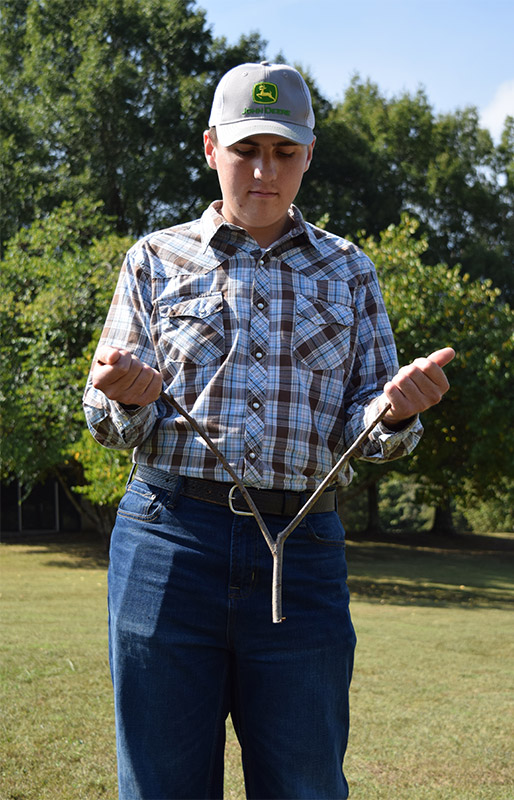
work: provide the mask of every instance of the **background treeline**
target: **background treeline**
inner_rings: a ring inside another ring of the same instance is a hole
[[[219,193],[216,176],[205,166],[201,143],[214,88],[222,73],[239,62],[283,58],[269,53],[258,32],[241,38],[235,45],[213,37],[203,11],[187,0],[2,0],[0,49],[1,97],[1,267],[0,288],[2,443],[2,480],[17,478],[26,487],[52,473],[74,489],[72,497],[107,519],[124,486],[130,455],[100,449],[85,430],[80,402],[86,375],[125,251],[140,234],[197,216]],[[307,219],[358,242],[375,261],[397,339],[401,363],[451,343],[459,353],[449,369],[452,393],[425,417],[426,435],[412,458],[379,467],[357,464],[357,479],[342,496],[345,518],[358,528],[454,530],[455,524],[476,530],[512,530],[514,523],[514,329],[511,305],[514,294],[514,118],[508,118],[499,144],[480,125],[477,109],[467,108],[443,115],[435,114],[424,91],[385,98],[378,86],[355,76],[340,103],[324,99],[311,76],[303,72],[313,91],[317,121],[316,155],[297,201]]]

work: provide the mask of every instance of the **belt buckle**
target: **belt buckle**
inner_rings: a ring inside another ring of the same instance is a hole
[[[243,511],[235,509],[233,505],[233,495],[234,491],[238,489],[238,487],[235,483],[231,488],[228,495],[228,504],[230,509],[235,515],[244,516],[253,516],[253,511]]]

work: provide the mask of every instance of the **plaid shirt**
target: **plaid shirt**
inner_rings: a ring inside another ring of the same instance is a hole
[[[203,426],[247,486],[295,491],[313,490],[373,416],[382,387],[398,370],[396,351],[373,264],[355,245],[306,223],[294,205],[289,209],[293,227],[279,240],[263,251],[246,231],[226,222],[220,214],[221,201],[215,202],[196,221],[153,233],[139,241],[127,254],[100,342],[128,350],[162,373],[164,388]],[[170,405],[161,399],[148,406],[131,410],[109,400],[88,381],[84,398],[87,421],[95,439],[107,448],[134,448],[135,462],[190,476],[225,481],[230,478],[206,445]],[[400,432],[391,432],[380,423],[363,448],[361,457],[372,461],[397,458],[413,450],[423,431],[417,419]],[[342,484],[350,483],[351,467],[339,476]]]

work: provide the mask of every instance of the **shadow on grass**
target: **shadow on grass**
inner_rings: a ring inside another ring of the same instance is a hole
[[[396,581],[375,581],[362,578],[349,577],[348,583],[352,599],[399,605],[436,606],[441,607],[482,608],[512,609],[514,602],[514,596],[512,592],[503,593],[499,592],[492,593],[486,589],[480,590],[468,586],[460,587],[427,586],[420,587],[413,583],[407,583],[402,584]]]
[[[105,540],[100,535],[87,532],[78,532],[74,533],[40,533],[11,536],[1,543],[5,546],[26,546],[28,553],[41,556],[45,554],[56,557],[45,562],[45,566],[85,569],[108,568],[108,546]]]
[[[383,536],[380,541],[369,541],[363,536],[350,535],[347,542],[348,582],[352,598],[388,604],[502,608],[511,608],[514,603],[514,537],[462,535],[444,539],[427,534],[403,534],[396,536]],[[27,546],[27,553],[43,556],[45,566],[72,569],[107,569],[108,557],[105,540],[99,535],[91,533],[33,535],[9,539],[4,545]]]
[[[440,535],[425,531],[413,531],[415,532],[385,533],[374,536],[366,533],[352,532],[347,533],[347,539],[352,542],[361,543],[386,544],[421,548],[436,551],[459,551],[488,553],[493,552],[509,552],[514,556],[514,533],[493,533],[489,534],[457,533],[450,535]]]
[[[514,539],[507,537],[490,537],[460,536],[458,548],[456,538],[436,541],[430,535],[392,538],[386,537],[378,542],[348,540],[347,552],[349,585],[353,598],[385,603],[468,607],[509,608],[514,604]]]

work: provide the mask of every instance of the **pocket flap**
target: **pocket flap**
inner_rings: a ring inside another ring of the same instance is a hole
[[[354,316],[353,308],[342,304],[330,303],[321,300],[309,298],[303,295],[298,295],[296,304],[298,313],[302,316],[307,318],[315,325],[321,326],[334,323],[346,326],[350,326],[353,324]]]
[[[216,313],[221,312],[223,308],[223,297],[221,292],[217,292],[212,294],[197,297],[181,298],[176,298],[176,302],[160,306],[161,315],[169,317],[185,317],[204,318]]]

